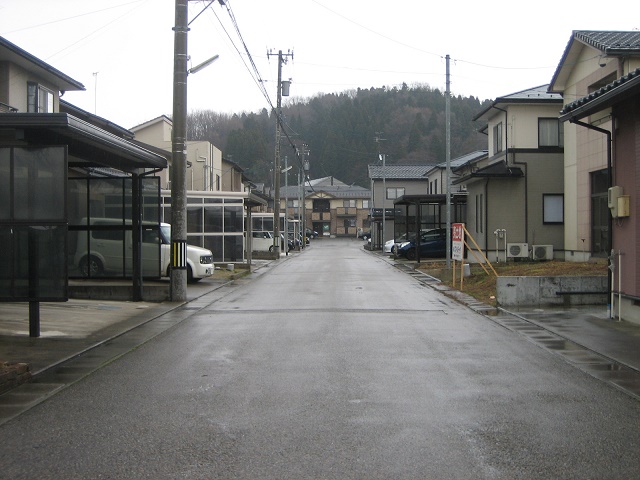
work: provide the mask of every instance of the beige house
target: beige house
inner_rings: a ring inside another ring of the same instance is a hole
[[[208,141],[187,141],[187,190],[194,191],[243,191],[226,189],[222,184],[222,178],[225,171],[222,158],[222,152]],[[135,133],[135,139],[146,144],[171,152],[172,146],[172,121],[165,114],[132,128],[131,131]],[[171,165],[170,168],[156,174],[161,178],[161,188],[166,190],[170,189],[170,173]]]
[[[563,102],[560,95],[547,92],[547,84],[496,99],[473,119],[483,122],[488,141],[488,154],[454,169],[458,177],[452,184],[467,187],[467,229],[491,261],[532,256],[537,259],[563,258],[563,131],[557,116]]]
[[[359,231],[370,228],[367,222],[370,211],[370,205],[371,191],[356,185],[348,185],[331,176],[307,181],[305,185],[304,194],[304,215],[306,228],[314,230],[321,236],[348,236],[355,237]],[[300,201],[300,186],[290,186],[286,188],[281,188],[281,212],[286,212],[287,218],[291,220],[302,218],[302,205]]]
[[[611,163],[611,135],[614,135],[611,108],[593,112],[586,118],[573,118],[564,125],[565,145],[564,174],[565,212],[565,226],[564,241],[567,261],[583,261],[593,257],[608,257],[611,247],[611,218],[608,206],[608,188],[612,186],[610,173]],[[550,92],[561,94],[566,105],[591,94],[640,67],[640,31],[574,31],[565,50],[549,87]]]

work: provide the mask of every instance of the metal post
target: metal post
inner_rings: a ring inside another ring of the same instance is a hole
[[[187,229],[186,214],[186,129],[187,107],[187,73],[188,59],[187,55],[188,31],[188,0],[175,0],[174,54],[173,108],[172,149],[171,188],[171,243],[170,294],[171,301],[178,302],[183,302],[187,300],[187,275],[186,252]]]

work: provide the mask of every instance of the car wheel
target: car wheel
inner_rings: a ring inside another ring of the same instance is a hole
[[[190,283],[195,283],[199,281],[201,279],[199,278],[194,278],[193,272],[191,267],[189,266],[187,266],[187,282]]]
[[[272,244],[269,248],[269,252],[273,252],[274,248]]]
[[[407,250],[406,255],[407,259],[412,261],[416,259],[416,252],[415,248],[414,248]]]
[[[81,259],[79,266],[80,271],[82,276],[87,277],[93,277],[102,275],[104,272],[104,267],[101,261],[97,257],[93,256],[86,256]]]

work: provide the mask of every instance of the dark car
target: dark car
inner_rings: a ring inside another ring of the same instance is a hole
[[[366,241],[367,240],[372,238],[371,232],[370,231],[366,231],[363,230],[359,231],[358,232],[357,237],[362,239]]]
[[[439,228],[425,231],[421,234],[419,252],[421,258],[441,258],[446,256],[446,228]],[[409,260],[415,260],[417,256],[415,239],[400,245],[397,249],[397,256],[406,258]]]

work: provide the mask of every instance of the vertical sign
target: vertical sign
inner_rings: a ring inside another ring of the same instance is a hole
[[[464,223],[454,223],[452,226],[452,259],[461,261],[463,260],[464,244]]]

